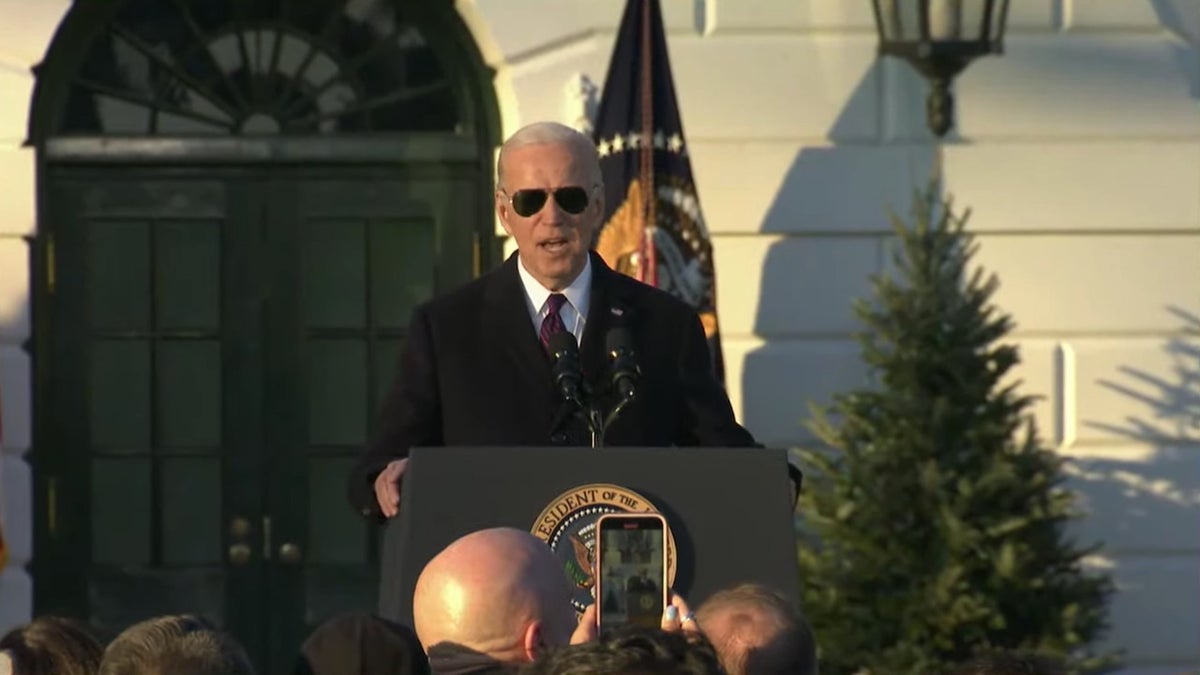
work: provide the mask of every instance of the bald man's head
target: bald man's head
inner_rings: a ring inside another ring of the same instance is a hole
[[[570,602],[570,590],[561,566],[546,544],[529,533],[510,528],[497,528],[472,533],[453,542],[427,564],[417,581],[413,602],[414,622],[419,639],[426,649],[443,642],[455,643],[505,662],[530,661],[541,648],[566,644],[577,623]]]
[[[730,675],[817,675],[816,643],[811,628],[801,614],[784,598],[770,589],[757,584],[743,584],[714,594],[697,611],[698,622],[715,647],[726,672]]]

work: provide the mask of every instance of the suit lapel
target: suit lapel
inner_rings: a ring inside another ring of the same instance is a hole
[[[592,272],[592,283],[588,314],[580,347],[582,365],[586,378],[597,385],[601,384],[596,378],[607,369],[607,356],[605,350],[606,335],[610,327],[616,323],[617,312],[624,313],[625,309],[618,289],[611,277],[615,274],[603,261],[601,257],[593,252],[591,256]]]
[[[484,323],[495,338],[502,343],[507,354],[513,361],[522,378],[526,380],[532,391],[542,391],[552,393],[552,372],[547,358],[530,320],[525,295],[516,267],[516,253],[514,253],[498,272],[495,281],[488,290],[488,299],[485,309],[487,315]]]

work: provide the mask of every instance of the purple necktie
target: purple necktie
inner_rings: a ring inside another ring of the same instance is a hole
[[[539,337],[544,349],[549,350],[549,344],[552,337],[556,334],[565,331],[565,326],[559,313],[562,306],[566,303],[566,299],[564,295],[557,293],[550,295],[547,301],[549,311],[542,323],[540,328]]]

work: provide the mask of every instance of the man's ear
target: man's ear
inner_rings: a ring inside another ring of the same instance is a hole
[[[501,191],[497,190],[494,195],[495,211],[496,215],[504,230],[511,238],[513,232],[507,221],[510,214],[509,203],[507,198]]]
[[[543,653],[548,646],[546,641],[544,628],[541,621],[534,620],[526,628],[523,637],[522,645],[525,656],[530,663]]]

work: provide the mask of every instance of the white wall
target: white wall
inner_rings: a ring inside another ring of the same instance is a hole
[[[1003,281],[996,301],[1015,316],[1026,392],[1043,396],[1036,413],[1044,436],[1072,458],[1073,479],[1092,515],[1077,532],[1108,545],[1098,564],[1111,567],[1122,590],[1113,604],[1111,643],[1128,649],[1129,672],[1165,674],[1200,664],[1200,264],[1200,0],[1023,0],[1012,4],[1007,54],[972,64],[956,85],[958,128],[943,152],[947,190],[973,211],[972,229],[980,235],[980,262]],[[789,445],[804,441],[805,403],[863,382],[849,301],[869,292],[867,275],[886,269],[887,208],[906,212],[912,190],[928,177],[935,152],[924,121],[925,84],[906,64],[875,60],[875,33],[869,0],[662,0],[676,84],[703,207],[715,240],[719,304],[731,395],[742,420],[765,442]],[[622,0],[458,0],[459,7],[495,67],[506,133],[541,117],[568,121],[563,88],[579,72],[602,85]]]
[[[30,361],[21,346],[30,334],[28,247],[22,238],[36,231],[34,150],[24,147],[33,80],[30,68],[40,61],[62,16],[70,4],[67,0],[0,0],[0,182],[3,186],[0,201],[0,418],[4,435],[0,444],[0,521],[10,552],[8,565],[0,573],[0,632],[28,618],[32,608],[32,585],[24,567],[32,555],[32,485],[29,467],[22,458],[31,445],[31,394]]]
[[[1092,517],[1080,529],[1081,537],[1101,539],[1122,589],[1114,605],[1112,643],[1128,649],[1132,672],[1164,675],[1200,664],[1200,357],[1200,340],[1184,340],[1185,314],[1200,315],[1200,0],[1023,0],[1012,4],[1007,54],[972,64],[956,86],[959,128],[944,153],[947,188],[974,213],[971,225],[981,238],[981,263],[999,274],[1003,284],[998,301],[1017,318],[1027,392],[1046,397],[1037,409],[1042,431],[1070,456]],[[885,269],[886,207],[905,211],[912,187],[924,183],[935,151],[924,125],[924,85],[905,64],[874,59],[876,39],[868,0],[663,0],[678,93],[704,211],[715,239],[720,307],[731,395],[742,420],[766,443],[800,443],[805,404],[862,382],[849,301],[868,292],[867,275]],[[0,630],[30,613],[30,585],[20,566],[30,555],[30,479],[20,455],[29,445],[29,366],[18,345],[29,334],[27,250],[20,237],[34,230],[33,156],[22,148],[32,82],[28,67],[40,60],[67,0],[0,0],[0,173],[6,186],[0,204],[0,381],[4,427],[1,514],[14,559],[0,578]],[[456,4],[494,67],[506,134],[535,119],[570,119],[563,88],[581,72],[601,85],[624,0],[458,0]]]

